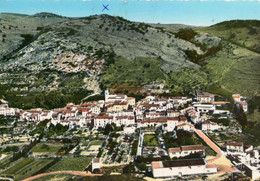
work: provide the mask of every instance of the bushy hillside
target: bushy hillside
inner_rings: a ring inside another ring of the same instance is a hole
[[[123,18],[103,15],[80,18],[68,18],[49,13],[40,13],[32,16],[12,14],[0,14],[0,34],[2,38],[0,46],[0,77],[1,97],[5,98],[15,105],[15,99],[19,97],[16,106],[26,108],[41,106],[42,107],[53,107],[53,105],[46,105],[45,102],[35,98],[48,96],[48,93],[60,94],[63,100],[78,102],[84,97],[90,94],[100,94],[104,88],[111,88],[117,92],[136,93],[151,87],[159,87],[163,84],[164,90],[182,94],[186,94],[197,88],[205,89],[209,85],[216,83],[230,92],[238,92],[248,96],[253,96],[259,94],[259,75],[257,71],[259,64],[259,55],[256,51],[257,43],[258,21],[252,21],[231,25],[225,22],[211,27],[193,30],[192,27],[181,26],[181,28],[169,29],[170,25],[164,26],[150,25],[143,23],[131,22]],[[230,32],[235,33],[230,39]],[[254,52],[250,51],[253,47]]]
[[[226,40],[233,43],[234,44],[248,49],[252,51],[254,51],[260,53],[260,35],[259,37],[260,31],[260,21],[258,20],[234,20],[230,21],[227,21],[216,24],[212,26],[200,29],[199,31],[206,32],[213,34]]]

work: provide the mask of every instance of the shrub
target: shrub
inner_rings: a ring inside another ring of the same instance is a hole
[[[177,35],[175,36],[181,39],[187,40],[188,41],[190,40],[195,36],[199,34],[192,29],[188,28],[181,28],[178,33],[174,34]]]
[[[131,164],[127,165],[123,168],[123,173],[134,173],[135,171],[135,169],[133,165]]]

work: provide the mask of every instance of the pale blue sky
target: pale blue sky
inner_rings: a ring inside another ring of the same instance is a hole
[[[160,0],[155,1],[147,0],[109,0],[111,1],[103,0],[0,0],[0,12],[7,12],[27,14],[34,14],[40,12],[50,12],[65,16],[74,17],[82,17],[91,15],[104,13],[112,15],[120,16],[133,21],[152,23],[175,23],[195,25],[211,25],[222,21],[236,19],[256,19],[260,20],[260,1],[233,1],[217,0],[219,1],[209,0],[204,1],[194,0],[189,1],[177,0],[166,1]],[[109,11],[106,10],[102,12],[103,4],[108,5]]]

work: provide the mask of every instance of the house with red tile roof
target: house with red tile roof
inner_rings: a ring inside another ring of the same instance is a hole
[[[182,157],[195,153],[201,153],[202,156],[206,155],[205,154],[205,147],[202,145],[190,145],[186,146],[183,146],[175,148],[170,148],[168,149],[168,153],[171,158],[175,157],[179,158],[177,157]]]
[[[237,154],[244,153],[244,146],[243,142],[240,142],[230,141],[226,143],[226,152],[229,154]]]

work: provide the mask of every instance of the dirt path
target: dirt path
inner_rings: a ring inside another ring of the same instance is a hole
[[[39,178],[50,175],[63,174],[68,174],[78,176],[101,176],[104,174],[89,174],[85,172],[71,171],[58,171],[56,172],[45,173],[39,174],[25,179],[22,181],[31,181],[36,179]]]

